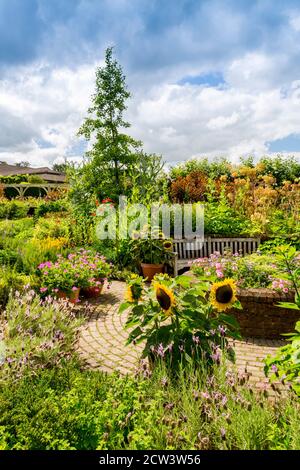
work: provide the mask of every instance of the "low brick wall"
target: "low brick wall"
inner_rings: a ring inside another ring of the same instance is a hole
[[[289,333],[294,331],[295,324],[300,318],[300,311],[278,307],[275,305],[279,302],[291,302],[295,299],[293,293],[283,294],[275,292],[270,289],[240,289],[238,292],[238,298],[243,306],[243,310],[232,309],[228,312],[235,316],[240,326],[241,334],[246,337],[254,337],[272,339],[282,339],[282,333]]]

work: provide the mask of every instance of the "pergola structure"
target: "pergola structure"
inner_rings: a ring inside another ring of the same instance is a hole
[[[12,188],[16,190],[17,196],[17,197],[24,198],[28,189],[33,188],[40,188],[40,196],[45,196],[50,192],[48,191],[57,190],[59,191],[68,189],[69,185],[64,183],[44,183],[40,184],[36,183],[28,183],[24,184],[3,184],[4,191],[7,188]]]

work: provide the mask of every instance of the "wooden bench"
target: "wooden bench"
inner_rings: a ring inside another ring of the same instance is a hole
[[[196,241],[189,241],[185,239],[181,240],[173,240],[174,250],[174,258],[172,263],[174,271],[174,275],[177,276],[179,270],[190,266],[192,261],[199,258],[209,257],[213,252],[219,252],[223,255],[225,251],[230,251],[233,253],[239,253],[243,255],[250,254],[257,251],[260,244],[260,238],[219,238],[205,237],[204,242]]]

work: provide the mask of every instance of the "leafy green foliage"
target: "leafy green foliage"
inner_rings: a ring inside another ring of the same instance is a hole
[[[179,176],[186,176],[194,171],[201,172],[210,178],[214,179],[224,175],[230,176],[231,170],[231,165],[229,161],[225,158],[215,159],[209,162],[208,158],[202,157],[203,158],[193,159],[189,160],[177,166],[172,168],[170,174],[171,178],[175,178]]]
[[[115,374],[110,375],[99,372],[80,371],[75,361],[68,361],[62,367],[37,371],[35,376],[25,376],[17,382],[9,380],[0,390],[0,448],[24,450],[66,450],[70,449],[87,450],[97,449],[101,450],[192,449],[200,450],[211,449],[258,449],[298,449],[300,445],[299,436],[299,403],[290,399],[274,406],[261,394],[253,393],[247,385],[247,377],[216,368],[210,376],[190,369],[187,373],[181,372],[175,381],[164,368],[159,368],[148,378],[143,378],[144,367],[136,378],[132,376],[122,377]]]
[[[130,331],[128,342],[138,343],[145,342],[144,355],[150,357],[153,361],[162,360],[168,364],[174,371],[181,365],[192,362],[203,367],[210,366],[214,361],[218,363],[221,356],[221,350],[227,350],[228,343],[225,337],[225,331],[228,336],[239,337],[238,331],[238,325],[234,318],[222,312],[217,314],[214,310],[207,296],[209,285],[204,282],[195,282],[190,277],[182,276],[172,279],[165,275],[156,275],[150,287],[146,287],[140,281],[140,295],[136,299],[132,288],[137,289],[136,282],[138,278],[134,277],[128,282],[127,300],[120,306],[120,312],[130,309],[126,326]]]
[[[300,398],[300,322],[298,321],[295,327],[295,332],[285,335],[289,337],[290,343],[279,349],[274,357],[269,356],[266,358],[265,373],[270,375],[272,380],[277,380],[279,379],[285,383],[289,383],[291,387]],[[278,306],[289,309],[300,310],[300,267],[299,263],[300,257],[300,253],[297,253],[295,248],[290,246],[281,246],[277,248],[277,252],[286,266],[288,280],[290,280],[295,290],[295,303],[280,302]]]
[[[285,181],[293,181],[298,178],[300,178],[300,164],[295,157],[291,157],[285,158],[280,155],[275,156],[277,157],[264,157],[260,159],[260,163],[264,164],[264,174],[271,175],[275,178],[278,185],[282,184]]]
[[[26,285],[34,285],[35,281],[33,277],[18,272],[14,269],[10,269],[9,267],[1,266],[0,269],[0,306],[3,308],[7,303],[10,294],[14,295],[15,291],[23,291]]]
[[[228,236],[237,236],[243,233],[247,233],[247,221],[244,217],[238,216],[232,208],[227,204],[213,203],[205,205],[204,218],[204,229],[206,234],[210,234]]]

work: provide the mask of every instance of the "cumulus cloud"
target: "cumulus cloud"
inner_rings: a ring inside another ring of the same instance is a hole
[[[214,156],[227,155],[234,159],[242,155],[251,153],[257,155],[268,152],[268,142],[285,137],[292,134],[299,133],[300,127],[299,104],[300,106],[299,81],[294,81],[285,87],[285,92],[279,87],[265,86],[261,88],[256,88],[255,81],[253,90],[250,86],[250,78],[247,87],[242,79],[239,83],[232,71],[232,67],[227,76],[233,79],[227,82],[226,86],[214,87],[199,86],[186,84],[181,86],[169,84],[155,89],[150,96],[146,97],[137,103],[132,113],[135,135],[141,135],[149,151],[159,151],[165,155],[168,161],[180,161],[192,155],[206,155],[210,157]],[[252,75],[258,77],[262,67],[262,56],[258,61],[253,60]]]
[[[27,160],[36,165],[51,163],[73,153],[72,149],[78,145],[78,139],[76,133],[88,108],[90,96],[93,90],[95,64],[79,66],[74,70],[67,68],[51,68],[45,64],[35,64],[31,66],[19,67],[6,76],[6,79],[0,82],[0,104],[1,108],[0,121],[0,160],[14,162],[22,160]]]

